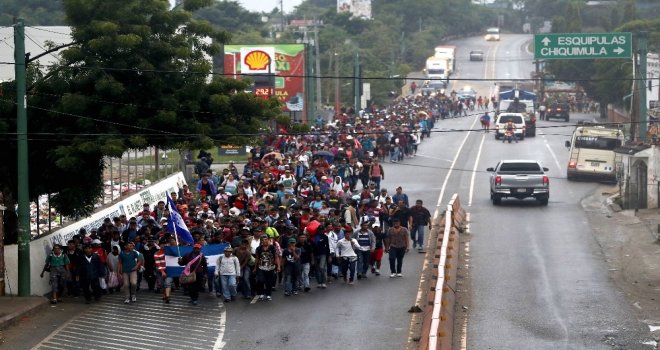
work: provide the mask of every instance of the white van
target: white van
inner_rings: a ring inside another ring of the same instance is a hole
[[[485,40],[488,41],[500,41],[500,29],[496,27],[492,27],[487,29],[487,33],[485,36]]]

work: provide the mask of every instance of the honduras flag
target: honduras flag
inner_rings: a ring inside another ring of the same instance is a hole
[[[188,246],[183,246],[179,247],[173,246],[167,246],[165,250],[166,258],[166,272],[169,277],[179,277],[183,271],[185,266],[179,266],[178,262],[179,252],[180,251],[181,256],[189,253],[192,251],[192,247]],[[212,244],[203,246],[201,251],[207,261],[209,276],[213,276],[216,268],[216,262],[219,256],[224,254],[224,249],[230,244],[224,243],[222,244]]]
[[[177,237],[177,242],[179,238],[185,242],[192,245],[194,242],[193,238],[181,216],[177,210],[176,205],[172,200],[168,193],[167,195],[168,207],[170,214],[167,220],[167,231],[173,233]]]

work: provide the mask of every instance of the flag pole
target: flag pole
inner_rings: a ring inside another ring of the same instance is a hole
[[[178,239],[178,235],[176,229],[176,225],[172,223],[172,228],[174,233],[175,239],[177,246],[178,257],[180,258],[181,257],[180,248],[180,244]],[[170,218],[172,214],[172,210],[176,209],[172,207],[172,201],[169,195],[170,194],[166,194],[168,202],[168,206],[170,211]]]

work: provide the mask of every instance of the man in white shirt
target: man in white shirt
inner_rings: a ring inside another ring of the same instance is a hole
[[[344,239],[339,240],[337,243],[335,254],[339,261],[342,274],[344,277],[344,282],[353,285],[356,270],[356,266],[358,257],[356,252],[359,248],[358,241],[352,238],[352,229],[345,228],[344,235]],[[350,276],[347,274],[350,269]]]
[[[237,278],[241,276],[241,270],[239,261],[237,257],[233,255],[233,249],[231,246],[227,246],[224,250],[224,255],[219,256],[216,262],[215,276],[221,279],[222,290],[224,299],[224,302],[229,302],[235,300],[237,292],[236,288],[237,284]]]

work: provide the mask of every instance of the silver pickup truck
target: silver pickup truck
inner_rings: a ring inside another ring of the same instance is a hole
[[[545,173],[549,168],[542,167],[539,162],[532,160],[501,160],[495,168],[488,168],[487,171],[491,172],[490,179],[490,195],[493,205],[497,205],[501,203],[502,198],[511,197],[521,199],[532,197],[536,199],[543,205],[547,205],[550,193],[549,186],[549,178]]]

